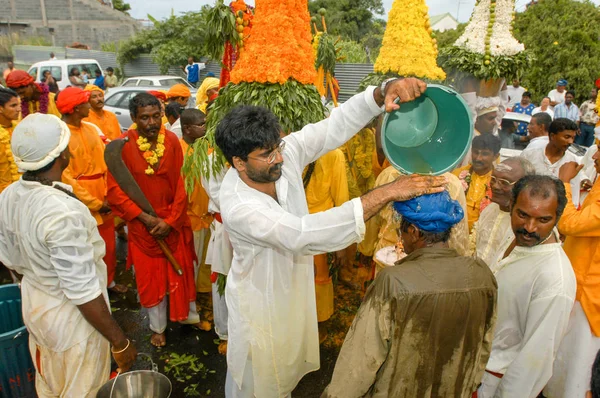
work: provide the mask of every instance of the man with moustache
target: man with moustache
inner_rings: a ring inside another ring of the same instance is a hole
[[[137,285],[141,305],[148,309],[150,328],[153,332],[150,342],[156,347],[166,346],[167,306],[170,319],[197,327],[201,326],[195,303],[196,294],[193,263],[195,255],[191,225],[187,210],[188,200],[181,173],[184,156],[180,143],[175,134],[165,129],[161,120],[161,107],[158,99],[147,93],[140,93],[129,102],[130,114],[137,127],[126,132],[122,137],[129,137],[122,150],[123,160],[156,213],[156,217],[142,211],[121,189],[109,171],[108,176],[108,200],[115,214],[126,221],[129,233],[128,248],[128,265],[134,264]],[[169,247],[183,271],[183,276],[177,274],[157,244],[156,239],[162,239]]]
[[[514,185],[512,197],[511,224],[515,239],[509,246],[505,258],[500,261],[494,271],[498,286],[497,320],[492,346],[492,350],[478,394],[478,398],[509,397],[534,398],[538,396],[552,375],[552,366],[561,341],[566,331],[576,292],[576,280],[569,259],[562,248],[558,233],[555,228],[564,210],[567,200],[563,183],[557,179],[550,176],[533,175],[522,178]]]
[[[564,214],[558,225],[560,232],[566,236],[564,249],[572,264],[577,280],[577,295],[569,323],[568,330],[564,338],[555,361],[553,376],[544,391],[545,396],[549,398],[566,397],[583,397],[590,388],[590,375],[589,370],[600,347],[600,292],[598,288],[600,269],[600,184],[597,179],[579,210],[571,203],[567,204]],[[582,166],[572,163],[567,163],[560,168],[559,175],[565,186],[567,197],[571,196],[571,187],[569,182]],[[600,172],[600,152],[596,151],[592,157],[596,171]]]
[[[220,191],[220,206],[223,223],[232,243],[234,254],[227,281],[226,296],[228,311],[228,368],[225,390],[226,397],[288,397],[304,374],[319,369],[319,350],[313,264],[313,255],[340,250],[361,240],[365,230],[365,221],[372,217],[388,202],[408,200],[418,195],[441,192],[446,181],[444,177],[422,176],[402,176],[392,183],[382,186],[330,210],[309,215],[301,173],[307,165],[332,150],[342,145],[374,118],[381,114],[384,103],[388,112],[399,108],[393,101],[407,102],[419,97],[426,88],[426,83],[413,78],[386,80],[381,87],[370,87],[332,111],[330,117],[318,123],[305,126],[301,131],[281,138],[282,129],[275,115],[261,107],[243,106],[233,109],[218,125],[215,136],[216,142],[231,166],[224,177]]]
[[[104,91],[99,87],[95,85],[90,85],[88,84],[84,90],[90,92],[90,98],[89,102],[91,106],[90,115],[83,120],[92,123],[98,127],[108,139],[113,140],[118,138],[121,134],[121,128],[115,114],[104,109]]]
[[[506,250],[514,239],[510,221],[510,210],[512,190],[517,181],[523,177],[535,174],[535,169],[529,161],[521,157],[513,157],[505,160],[494,168],[490,181],[492,193],[491,202],[482,212],[479,219],[473,228],[472,237],[476,243],[475,256],[483,260],[493,272],[498,263],[503,257]]]
[[[529,141],[525,150],[529,151],[540,148],[545,148],[549,141],[548,133],[552,120],[551,116],[545,112],[541,112],[532,116],[531,120],[528,126],[528,137],[523,137]]]

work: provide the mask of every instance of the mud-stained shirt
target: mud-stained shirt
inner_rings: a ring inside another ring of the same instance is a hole
[[[480,382],[490,353],[495,314],[497,286],[494,276],[482,260],[460,256],[452,249],[425,248],[415,251],[392,267],[384,268],[367,292],[365,298],[347,335],[336,364],[332,380],[322,396],[330,398],[375,397],[380,398],[421,397],[470,397]]]

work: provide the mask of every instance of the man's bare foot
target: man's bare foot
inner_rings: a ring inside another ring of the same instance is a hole
[[[123,294],[127,292],[128,290],[127,286],[120,284],[115,284],[114,286],[109,288],[109,290],[115,293]]]
[[[151,344],[155,346],[156,347],[164,347],[166,344],[166,337],[164,333],[159,334],[157,333],[153,333],[151,337]]]
[[[228,354],[227,353],[227,350],[228,344],[227,340],[221,340],[219,346],[218,345],[218,350],[219,354],[224,355]]]

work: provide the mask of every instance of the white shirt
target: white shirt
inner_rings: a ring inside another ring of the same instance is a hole
[[[554,112],[549,105],[545,111],[543,111],[541,107],[538,107],[534,108],[532,112],[532,116],[537,114],[538,113],[544,112],[547,113],[553,120],[554,118]]]
[[[500,380],[494,397],[537,397],[551,377],[554,359],[561,341],[566,331],[576,292],[576,279],[569,260],[559,243],[528,247],[516,247],[509,256],[499,262],[495,275],[498,285],[497,320],[492,346],[492,351],[486,369],[505,375]]]
[[[476,250],[475,255],[486,263],[493,273],[497,270],[498,262],[503,258],[504,254],[514,239],[514,235],[511,224],[510,213],[501,210],[497,203],[491,203],[482,211],[478,220],[473,229],[476,234]]]
[[[283,156],[282,176],[276,183],[277,200],[246,185],[233,167],[225,174],[220,195],[222,217],[234,249],[234,256],[226,287],[226,298],[229,315],[228,369],[239,388],[242,381],[246,360],[251,359],[256,397],[281,397],[290,393],[304,375],[319,368],[319,347],[315,297],[313,255],[336,251],[362,240],[365,230],[362,202],[357,198],[324,212],[309,214],[301,175],[305,166],[342,145],[382,111],[373,98],[373,86],[333,110],[329,118],[285,137],[286,146]]]
[[[179,117],[172,125],[169,123],[165,124],[165,128],[170,131],[173,132],[180,140],[182,137],[182,129],[180,119]]]
[[[529,160],[535,168],[537,174],[544,175],[550,175],[558,178],[560,167],[568,162],[573,162],[580,163],[581,159],[569,151],[567,150],[562,158],[553,164],[551,164],[545,154],[545,147],[539,147],[534,149],[530,149],[529,146],[521,153],[521,156]],[[572,200],[575,205],[578,205],[579,201],[581,181],[586,178],[587,178],[581,170],[570,182],[572,190]]]
[[[525,149],[526,150],[530,151],[535,149],[544,148],[544,150],[549,142],[549,137],[547,136],[542,136],[540,137],[536,137],[530,140],[530,141]]]
[[[561,93],[556,89],[554,89],[549,92],[548,97],[550,98],[552,102],[556,102],[556,106],[557,105],[564,102],[567,90],[565,90]]]
[[[510,107],[511,107],[521,102],[522,98],[522,94],[526,91],[522,86],[516,87],[512,85],[511,85],[507,87],[507,90],[509,98]]]
[[[583,157],[581,162],[584,166],[582,171],[585,175],[593,184],[596,180],[598,176],[595,166],[594,159],[591,159],[598,150],[598,145],[592,145],[586,152],[586,153]],[[582,191],[580,196],[579,205],[582,205],[584,201],[588,194],[588,191]]]
[[[22,298],[23,320],[35,342],[55,352],[62,352],[87,339],[95,329],[84,318],[77,306],[90,302],[102,294],[109,304],[106,287],[107,273],[103,257],[105,253],[105,244],[98,232],[96,221],[84,204],[53,187],[20,179],[4,190],[0,197],[0,261],[9,268],[22,275]],[[57,182],[61,187],[71,190],[70,186]]]

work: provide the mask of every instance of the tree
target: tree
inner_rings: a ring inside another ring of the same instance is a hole
[[[113,8],[116,10],[120,11],[129,15],[128,11],[132,10],[131,9],[131,7],[129,3],[126,3],[122,0],[113,0]]]
[[[600,10],[592,3],[588,1],[564,0],[543,0],[529,7],[525,12],[517,14],[514,26],[514,36],[535,54],[536,60],[533,65],[522,77],[523,85],[532,91],[535,99],[539,100],[554,88],[558,79],[565,79],[569,82],[568,89],[575,89],[577,102],[586,99],[595,81],[600,76]]]
[[[376,15],[383,15],[385,11],[382,0],[313,0],[309,2],[309,11],[311,15],[317,15],[318,11],[323,8],[327,10],[327,17],[328,32],[333,35],[338,35],[344,38],[356,41],[360,41],[366,36],[372,33],[378,33],[382,34],[385,27],[385,21],[376,18]],[[323,30],[320,19],[317,23],[319,30]]]

